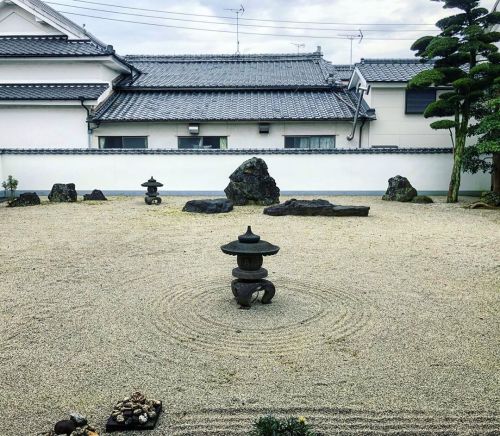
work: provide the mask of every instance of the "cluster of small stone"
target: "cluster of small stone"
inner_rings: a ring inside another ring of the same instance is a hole
[[[88,424],[87,418],[78,413],[70,413],[70,420],[63,420],[56,423],[54,427],[54,431],[49,433],[48,436],[58,435],[77,436],[99,436],[96,428]]]
[[[161,402],[158,400],[150,399],[146,399],[144,395],[139,392],[135,392],[129,397],[124,398],[124,399],[116,404],[111,415],[112,419],[119,424],[127,426],[134,424],[144,425],[150,420],[155,419],[157,415],[156,408],[160,406]]]

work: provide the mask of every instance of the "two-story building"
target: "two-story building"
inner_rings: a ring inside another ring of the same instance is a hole
[[[400,173],[410,178],[421,191],[446,191],[451,165],[450,136],[432,130],[421,114],[426,105],[440,90],[406,91],[406,84],[417,71],[432,67],[412,60],[364,60],[353,67],[335,64],[324,59],[320,47],[316,52],[303,54],[252,54],[236,55],[118,56],[113,49],[40,0],[0,0],[0,179],[12,174],[20,180],[20,190],[48,190],[54,182],[74,181],[84,191],[97,187],[110,191],[132,191],[151,174],[174,181],[167,186],[174,191],[222,191],[228,176],[241,161],[254,155],[263,155],[284,191],[317,192],[379,192],[385,189],[388,178]],[[478,176],[464,178],[464,189],[475,191],[488,188],[487,177]]]

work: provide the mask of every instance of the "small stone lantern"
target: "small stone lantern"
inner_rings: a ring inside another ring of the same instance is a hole
[[[275,287],[273,283],[265,279],[268,275],[268,271],[262,267],[263,261],[263,256],[268,256],[277,254],[280,248],[260,239],[260,236],[253,234],[250,225],[247,231],[244,235],[239,236],[237,240],[222,246],[221,249],[225,254],[236,255],[238,267],[232,270],[232,275],[237,278],[232,282],[231,286],[233,294],[240,305],[244,307],[250,307],[252,302],[252,295],[257,292],[264,291],[264,294],[261,300],[262,304],[270,304],[275,294]]]
[[[145,195],[145,200],[146,204],[150,205],[155,204],[161,204],[161,199],[158,193],[158,187],[163,187],[162,183],[158,182],[152,177],[146,182],[141,184],[142,187],[147,187],[147,191]]]

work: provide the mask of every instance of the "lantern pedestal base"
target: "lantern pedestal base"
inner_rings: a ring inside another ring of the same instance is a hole
[[[251,307],[253,293],[264,291],[264,294],[261,300],[261,304],[270,304],[275,294],[275,287],[273,283],[267,280],[259,280],[249,281],[238,279],[232,281],[232,286],[231,284],[232,291],[238,303],[243,307]]]

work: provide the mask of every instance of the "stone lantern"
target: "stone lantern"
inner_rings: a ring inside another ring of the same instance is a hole
[[[264,294],[261,300],[262,304],[270,304],[275,294],[275,287],[273,283],[265,279],[268,275],[268,271],[262,267],[263,261],[263,256],[269,256],[277,254],[280,248],[260,239],[260,236],[253,234],[250,225],[246,233],[238,237],[238,240],[234,241],[222,246],[221,250],[226,254],[237,256],[237,261],[238,267],[233,269],[232,274],[237,279],[232,282],[231,286],[233,294],[240,305],[244,307],[250,307],[252,302],[252,295],[257,292],[264,291]]]
[[[161,204],[161,199],[158,193],[158,187],[162,187],[163,185],[162,183],[158,182],[152,177],[146,182],[141,184],[142,187],[147,187],[147,191],[145,195],[145,200],[146,204],[150,205],[155,204]]]

